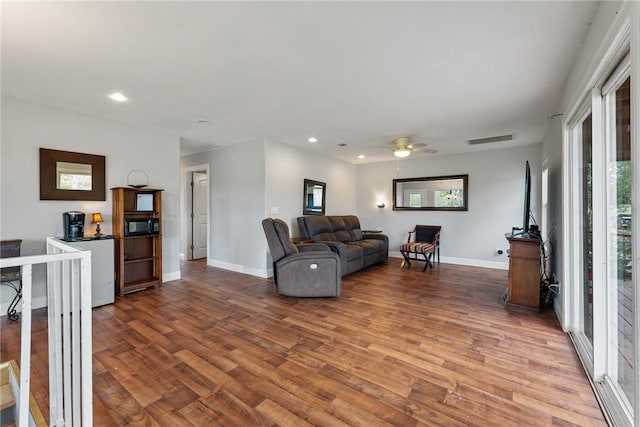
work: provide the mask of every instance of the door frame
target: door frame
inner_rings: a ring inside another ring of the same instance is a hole
[[[185,185],[182,191],[184,191],[184,200],[185,200],[183,213],[185,220],[184,224],[185,226],[184,244],[185,252],[184,257],[186,261],[190,259],[188,255],[190,249],[189,244],[193,239],[190,223],[192,220],[190,217],[190,210],[191,204],[186,203],[187,199],[187,192],[191,193],[190,181],[191,183],[190,176],[193,172],[204,172],[207,176],[207,193],[209,196],[207,206],[207,238],[207,252],[206,261],[208,266],[211,258],[211,212],[210,181],[211,183],[210,167],[208,163],[207,164],[203,164],[185,167],[183,172],[183,176]]]

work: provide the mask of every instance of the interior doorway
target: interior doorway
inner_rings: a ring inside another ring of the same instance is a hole
[[[191,259],[199,259],[207,257],[207,236],[208,214],[207,210],[208,200],[208,175],[204,172],[200,171],[192,173],[191,189],[192,191],[191,228],[192,239],[191,252]]]
[[[210,233],[209,181],[209,165],[200,165],[185,168],[185,209],[186,247],[184,259],[189,260],[204,260],[205,263],[209,259],[210,247],[211,243],[209,239]]]

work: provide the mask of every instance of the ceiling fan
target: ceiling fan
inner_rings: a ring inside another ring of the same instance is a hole
[[[399,158],[403,158],[409,156],[413,152],[436,153],[438,152],[438,150],[426,148],[426,144],[422,143],[411,143],[409,137],[395,137],[392,142],[393,149],[392,150],[395,156]]]

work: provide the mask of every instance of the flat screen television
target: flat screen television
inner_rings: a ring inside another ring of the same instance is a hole
[[[522,235],[528,235],[530,231],[530,205],[531,183],[531,177],[530,166],[528,161],[526,161],[525,174],[524,202],[523,212]]]

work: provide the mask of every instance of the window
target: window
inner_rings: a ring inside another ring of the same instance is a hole
[[[408,206],[413,208],[417,208],[422,206],[422,200],[423,192],[408,192],[407,196],[408,202]]]
[[[435,198],[434,205],[438,207],[459,207],[463,206],[463,194],[462,189],[453,189],[449,190],[438,190],[434,192]]]

